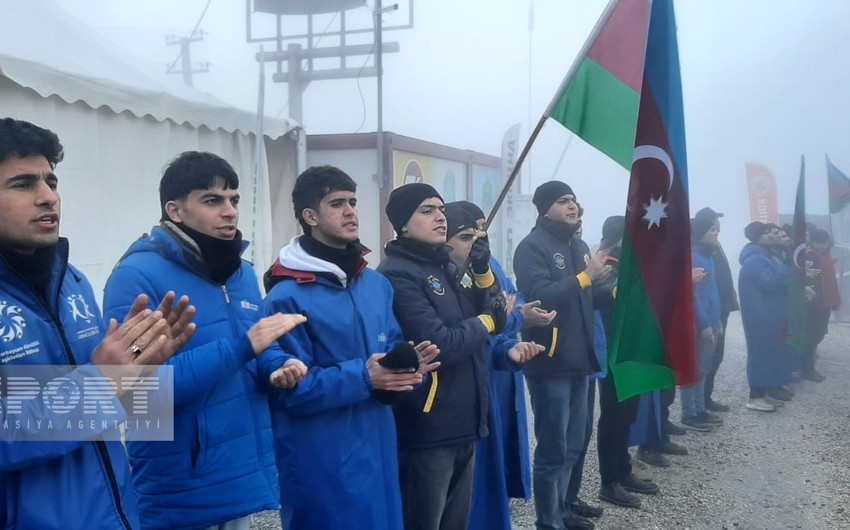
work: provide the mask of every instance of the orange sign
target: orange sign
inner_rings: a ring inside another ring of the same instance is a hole
[[[773,223],[778,224],[779,220],[778,214],[776,180],[771,171],[762,165],[746,163],[746,170],[751,216],[751,221],[759,221],[765,223]]]

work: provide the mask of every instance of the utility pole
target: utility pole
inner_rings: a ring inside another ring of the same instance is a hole
[[[377,168],[378,182],[381,189],[387,184],[386,181],[384,167],[384,144],[383,121],[383,110],[382,99],[383,95],[382,78],[382,63],[383,53],[382,30],[382,0],[375,0],[374,24],[375,30],[375,57],[377,88],[377,121],[376,136]],[[393,189],[391,184],[389,189]]]
[[[203,40],[204,32],[202,31],[187,38],[170,35],[167,38],[167,45],[180,45],[180,53],[178,57],[168,68],[166,74],[182,74],[184,84],[191,87],[193,86],[193,73],[204,73],[209,71],[209,63],[205,62],[196,67],[192,67],[191,54],[191,43]],[[177,71],[174,67],[178,59],[181,60],[181,69]]]

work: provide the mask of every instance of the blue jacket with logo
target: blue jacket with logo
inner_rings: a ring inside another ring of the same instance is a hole
[[[393,290],[386,278],[365,266],[349,281],[338,266],[309,255],[295,240],[281,251],[281,258],[267,274],[265,284],[269,291],[264,304],[264,313],[303,313],[309,320],[283,337],[279,344],[309,366],[309,373],[294,390],[282,392],[271,400],[280,481],[283,527],[289,530],[336,529],[403,530],[395,422],[391,406],[373,398],[367,363],[372,354],[389,352],[403,337],[392,310]]]
[[[104,308],[106,316],[118,318],[126,312],[138,293],[148,294],[150,308],[156,308],[169,289],[188,297],[197,310],[195,336],[169,362],[174,368],[174,440],[170,442],[128,442],[128,449],[144,528],[205,528],[279,506],[278,484],[270,416],[267,402],[268,374],[289,358],[275,345],[256,359],[246,331],[261,318],[261,295],[254,271],[247,261],[221,285],[199,272],[200,255],[184,234],[166,222],[132,244],[114,270],[105,287]]]
[[[140,528],[139,521],[126,453],[120,441],[32,441],[32,437],[45,431],[37,429],[17,429],[16,420],[56,419],[40,400],[28,401],[19,417],[9,411],[4,387],[0,416],[5,426],[0,433],[0,528],[34,530],[49,528],[82,529],[111,529]],[[67,377],[82,389],[82,378],[103,375],[91,362],[92,353],[104,337],[105,329],[91,286],[83,275],[68,263],[68,241],[62,237],[59,241],[51,280],[47,289],[47,307],[27,284],[0,259],[0,373],[4,381],[19,367],[44,365],[78,365]],[[62,422],[71,421],[73,425],[84,418],[78,408],[62,416]],[[120,402],[114,396],[110,401],[116,411],[114,420],[123,421],[125,414]],[[109,439],[108,432],[91,432]]]

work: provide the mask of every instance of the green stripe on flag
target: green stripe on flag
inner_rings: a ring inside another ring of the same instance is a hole
[[[652,308],[636,257],[627,232],[624,237],[619,272],[616,302],[614,307],[613,328],[611,332],[611,344],[608,349],[610,356],[608,360],[620,401],[652,390],[674,387],[676,383],[675,371],[669,366],[664,338],[658,321]]]
[[[628,170],[632,163],[640,95],[591,59],[585,58],[557,103],[550,117],[557,121]]]

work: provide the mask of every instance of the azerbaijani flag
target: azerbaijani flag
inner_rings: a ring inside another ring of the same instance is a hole
[[[696,383],[694,306],[691,274],[691,255],[685,132],[681,83],[674,12],[672,0],[654,0],[652,4],[634,151],[627,205],[625,230],[609,354],[609,360],[621,400],[654,389]]]
[[[827,156],[826,162],[827,166],[829,209],[830,214],[838,213],[850,203],[850,179],[842,172],[833,165]]]
[[[612,0],[585,47],[584,52],[545,113],[631,171],[622,254],[609,351],[609,362],[620,400],[652,390],[696,383],[694,308],[691,279],[690,234],[685,136],[680,72],[672,0]]]
[[[785,325],[783,332],[785,342],[798,350],[802,351],[805,341],[805,336],[807,328],[808,302],[805,291],[807,283],[805,259],[806,255],[806,235],[805,158],[801,157],[801,169],[796,192],[792,235],[794,246],[792,261],[794,272],[789,283],[788,294],[788,306]]]
[[[573,67],[544,115],[557,121],[628,170],[632,167],[635,134],[643,78],[650,10],[649,0],[613,0],[608,6]]]

